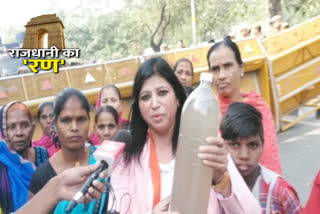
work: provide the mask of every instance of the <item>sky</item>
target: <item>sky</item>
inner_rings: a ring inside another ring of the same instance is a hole
[[[3,43],[8,38],[4,38],[4,34],[11,27],[19,28],[24,29],[24,27],[31,18],[41,15],[46,14],[49,9],[53,10],[58,9],[63,9],[66,11],[70,11],[81,6],[86,8],[89,7],[94,7],[105,8],[106,13],[123,7],[123,0],[1,0],[0,23],[0,35],[2,38]]]

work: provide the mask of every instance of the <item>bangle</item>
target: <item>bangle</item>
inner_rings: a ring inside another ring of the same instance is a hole
[[[215,192],[222,192],[230,183],[230,179],[228,171],[225,171],[223,177],[223,178],[220,183],[216,185],[212,185],[212,189],[213,188]]]

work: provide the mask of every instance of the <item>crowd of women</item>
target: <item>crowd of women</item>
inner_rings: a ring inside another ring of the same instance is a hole
[[[1,108],[0,115],[1,140],[0,145],[0,213],[28,213],[32,210],[39,213],[64,213],[71,196],[97,166],[93,153],[103,140],[112,140],[120,129],[129,129],[133,140],[126,146],[125,151],[117,162],[111,175],[102,174],[100,179],[94,182],[84,200],[73,209],[72,213],[107,213],[108,210],[134,214],[155,213],[168,213],[175,166],[175,156],[178,145],[179,128],[182,108],[187,96],[193,91],[193,64],[187,59],[180,59],[173,68],[161,57],[147,59],[140,67],[134,79],[133,92],[133,100],[129,121],[123,118],[121,107],[121,97],[119,89],[113,85],[108,85],[102,88],[97,99],[93,131],[89,133],[90,115],[90,105],[85,95],[76,88],[66,88],[56,96],[54,102],[42,103],[38,109],[37,118],[43,134],[39,140],[32,142],[35,127],[31,113],[27,106],[20,102],[11,102]],[[207,145],[199,147],[198,158],[214,172],[209,196],[208,213],[264,213],[268,214],[289,213],[318,213],[320,209],[319,175],[316,177],[312,193],[304,211],[295,189],[283,178],[276,132],[272,114],[269,107],[257,93],[240,91],[240,80],[244,73],[243,64],[238,46],[227,37],[222,41],[213,45],[207,55],[209,70],[213,75],[213,85],[218,95],[223,121],[211,121],[221,123],[220,130],[222,138],[215,136],[207,136]]]

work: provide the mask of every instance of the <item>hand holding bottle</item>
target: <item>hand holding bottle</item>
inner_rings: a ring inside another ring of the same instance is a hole
[[[227,171],[228,161],[228,156],[227,158],[228,153],[224,143],[223,139],[216,137],[209,137],[206,139],[209,145],[203,145],[199,147],[199,151],[198,157],[202,160],[204,164],[212,168],[213,170],[213,175],[212,180],[214,185],[218,185],[222,182],[225,177]],[[220,191],[219,191],[224,197],[228,197],[231,193],[231,185],[230,180],[225,187]]]

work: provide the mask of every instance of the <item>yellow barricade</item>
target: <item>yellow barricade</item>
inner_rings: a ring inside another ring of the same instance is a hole
[[[126,59],[113,61],[105,63],[104,65],[106,69],[107,73],[112,84],[116,84],[128,82],[133,80],[137,70],[140,65],[140,58],[138,57],[133,57],[135,58],[130,58]]]
[[[0,106],[4,105],[10,102],[11,101],[24,101],[28,100],[25,88],[26,84],[22,78],[20,77],[10,77],[8,78],[1,78],[0,81]]]
[[[35,115],[37,111],[38,105],[40,104],[39,99],[44,98],[46,99],[42,101],[52,101],[54,98],[62,89],[70,86],[67,79],[67,75],[65,71],[60,71],[60,73],[54,73],[51,71],[49,72],[41,72],[38,74],[26,75],[22,76],[23,81],[26,83],[24,89],[27,96],[27,100],[29,104],[29,107],[33,115]]]
[[[124,59],[108,62],[104,64],[105,68],[106,68],[107,74],[112,84],[116,85],[120,90],[121,96],[123,98],[127,98],[131,96],[132,96],[132,88],[134,77],[141,63],[141,61],[140,57],[134,57],[130,58]]]
[[[276,118],[277,116],[277,126],[283,131],[289,128],[315,111],[320,108],[315,104],[314,109],[294,119],[288,120],[287,115],[297,108],[306,104],[309,100],[318,95],[320,91],[318,85],[320,81],[319,64],[320,66],[320,16],[298,25],[278,34],[268,38],[261,43],[265,50],[265,55],[267,56],[269,63],[269,69],[271,78],[272,94],[274,99]]]
[[[256,39],[252,38],[250,39],[242,40],[236,42],[239,48],[244,64],[245,75],[241,80],[240,85],[241,91],[253,91],[261,95],[269,106],[270,106],[272,110],[272,103],[270,89],[270,84],[267,63],[267,61],[261,46]]]
[[[106,83],[110,83],[110,82],[109,78],[107,78],[105,69],[103,64],[99,64],[97,65],[92,65],[82,66],[72,67],[66,68],[67,73],[70,81],[70,86],[82,90],[90,89],[94,88],[101,87]]]
[[[207,58],[207,53],[210,47],[211,46],[206,46],[202,47],[192,48],[188,48],[172,51],[171,51],[162,56],[171,66],[173,68],[175,64],[178,60],[182,58],[186,58],[190,60],[193,64],[194,70],[193,84],[197,84],[199,82],[200,74],[200,73],[204,71],[208,71]]]
[[[251,39],[242,40],[236,42],[239,47],[244,63],[245,76],[241,80],[240,86],[242,91],[254,91],[261,95],[266,101],[271,106],[270,92],[270,88],[268,78],[268,71],[265,57],[256,39],[251,38]],[[173,67],[176,62],[177,61],[182,58],[186,58],[190,60],[193,64],[194,68],[194,73],[193,84],[199,83],[200,73],[203,72],[208,72],[207,55],[208,51],[213,44],[209,44],[209,45],[201,47],[195,48],[189,48],[172,51],[165,53],[161,55],[163,58],[167,59],[168,63]]]
[[[311,41],[315,38],[320,35],[320,16],[318,16],[300,24],[292,27],[284,31],[266,38],[262,43],[267,52],[269,56],[273,57],[279,54],[285,54],[289,50],[302,44],[306,42]]]
[[[34,115],[39,104],[44,101],[53,100],[53,97],[61,90],[66,87],[74,87],[83,91],[89,99],[90,103],[94,104],[96,100],[99,91],[105,84],[114,84],[120,89],[122,97],[126,99],[132,96],[132,86],[134,77],[137,70],[141,63],[140,57],[134,57],[120,60],[110,61],[105,63],[65,68],[61,69],[59,74],[47,72],[41,72],[35,75],[24,76],[23,80],[29,84],[25,88],[27,98],[22,99],[28,103]],[[265,58],[262,53],[256,39],[249,39],[237,42],[244,59],[245,67],[245,75],[241,82],[241,89],[244,91],[254,91],[262,95],[268,104],[270,104],[268,77]],[[152,55],[153,56],[159,55],[166,59],[172,67],[175,62],[181,58],[189,58],[193,63],[195,72],[194,79],[194,85],[199,82],[200,73],[204,71],[208,71],[207,60],[207,53],[211,45],[200,47],[187,49]],[[128,116],[129,102],[125,101],[124,114]]]
[[[168,63],[173,67],[176,62],[177,61],[182,58],[186,58],[190,60],[193,64],[194,68],[208,67],[207,66],[207,62],[206,55],[209,48],[210,47],[197,47],[199,48],[194,48],[182,49],[174,51],[168,52],[166,55]]]
[[[244,63],[245,76],[241,81],[240,86],[242,91],[255,91],[263,97],[274,113],[278,128],[285,130],[310,113],[289,122],[285,116],[290,112],[302,105],[313,106],[315,111],[320,108],[320,99],[312,99],[320,94],[320,16],[293,27],[285,31],[260,41],[253,38],[237,41]],[[194,64],[194,84],[198,84],[201,71],[208,71],[207,60],[207,52],[212,44],[204,46],[177,50],[140,57],[134,57],[97,64],[64,68],[57,74],[46,72],[40,72],[36,74],[28,74],[18,77],[0,79],[0,106],[12,100],[26,101],[34,114],[37,106],[44,101],[53,100],[54,96],[64,87],[74,87],[83,91],[88,98],[90,103],[94,104],[99,91],[105,84],[115,84],[120,90],[124,106],[123,111],[125,116],[128,115],[133,82],[136,72],[142,61],[150,57],[161,56],[172,66],[181,58],[188,58]]]
[[[30,75],[24,76],[22,77],[25,83],[27,83],[25,87],[28,98],[28,100],[34,100],[40,98],[46,97],[55,96],[64,88],[69,86],[67,79],[66,72],[62,71],[61,70],[59,74],[51,72],[40,73],[42,74],[40,75]]]

